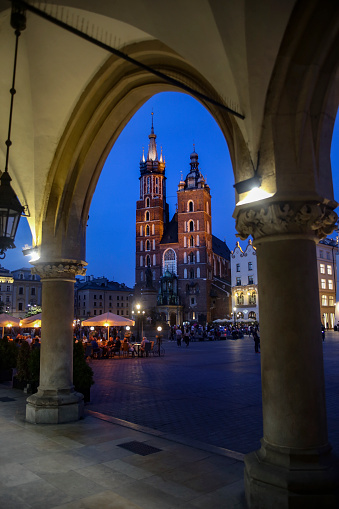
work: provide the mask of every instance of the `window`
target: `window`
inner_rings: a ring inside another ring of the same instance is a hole
[[[152,235],[156,234],[155,233],[155,226],[156,225],[152,224]]]
[[[326,289],[326,281],[325,279],[321,279],[321,289]]]
[[[121,307],[120,306],[120,303],[117,303],[117,308]]]
[[[331,265],[327,265],[327,273],[328,275],[332,275],[332,266]]]
[[[322,295],[321,299],[322,305],[323,306],[327,306],[328,304],[328,300],[327,295]]]
[[[94,305],[95,307],[97,304],[95,300]]]
[[[248,270],[251,271],[253,270],[253,266],[252,262],[248,262]]]
[[[144,277],[143,271],[141,271],[140,276],[140,281],[143,281],[143,275]]]
[[[151,265],[151,260],[150,255],[146,255],[145,260],[145,265],[146,267],[150,267]]]
[[[94,315],[98,314],[97,313],[96,309],[95,311],[94,309]]]
[[[321,263],[320,264],[320,272],[321,274],[325,274],[325,264]]]
[[[148,236],[150,235],[150,229],[149,225],[146,225],[146,228],[145,235]]]
[[[184,277],[186,280],[187,276],[187,270],[185,267],[184,272]]]
[[[145,221],[149,221],[150,219],[150,215],[149,211],[146,211],[145,214]]]
[[[198,266],[197,271],[197,278],[200,278],[200,269]]]
[[[320,250],[319,255],[320,258],[323,258],[323,252],[324,251]]]
[[[189,263],[195,263],[195,259],[194,254],[192,251],[191,253],[189,253],[188,257]]]
[[[140,228],[140,236],[143,236],[143,225],[141,225]]]
[[[117,315],[119,315],[120,311],[118,309],[117,311]]]
[[[189,201],[188,204],[188,210],[189,212],[193,212],[194,210],[194,205],[193,201]]]
[[[170,248],[164,252],[163,259],[163,274],[167,271],[171,272],[169,273],[177,274],[177,269],[176,254],[174,250]],[[184,257],[186,254],[185,252]]]
[[[23,310],[23,303],[19,302],[21,303],[18,303],[18,310],[21,311]]]
[[[97,295],[95,293],[93,297],[95,299],[97,299]]]
[[[198,232],[200,228],[199,224],[199,220],[197,220],[197,230]]]
[[[248,278],[248,284],[253,284],[253,275],[249,275]]]
[[[155,250],[156,249],[155,240],[154,238],[153,240],[153,250]]]
[[[19,287],[19,293],[18,291],[19,295],[23,295],[24,292],[22,291],[24,290],[23,287]]]
[[[195,297],[191,297],[191,305],[195,305]]]
[[[333,296],[329,296],[329,306],[334,306],[334,298]]]
[[[200,239],[198,234],[196,237],[196,246],[200,246]]]
[[[11,291],[11,286],[7,285],[7,290],[5,291]]]
[[[194,247],[194,237],[191,235],[189,239],[189,245],[190,247]]]
[[[151,245],[150,240],[146,240],[145,246],[145,250],[148,251],[150,251],[150,247]]]
[[[142,268],[143,264],[143,257],[141,254],[140,259],[140,265]]]
[[[145,201],[145,205],[146,209],[148,207],[150,207],[150,199],[148,196]]]
[[[328,280],[328,288],[329,290],[333,290],[333,280]]]
[[[147,177],[147,193],[151,192],[150,191],[150,177]]]
[[[238,277],[236,279],[236,284],[237,286],[241,286],[241,279],[242,278]]]
[[[194,269],[190,269],[190,277],[189,275],[190,279],[194,279]]]
[[[236,266],[236,272],[240,272],[240,263],[237,263]]]
[[[102,295],[99,295],[99,299],[102,299]]]
[[[185,235],[184,240],[184,246],[186,249],[187,245],[187,238]]]
[[[327,260],[331,259],[330,258],[330,254],[331,253],[327,252]]]
[[[236,295],[237,304],[239,305],[243,305],[244,303],[244,295],[241,291],[241,293],[237,294]]]
[[[31,290],[31,295],[36,295],[36,291],[35,287],[32,287]]]
[[[153,254],[153,266],[157,265],[156,264],[156,254]]]
[[[256,303],[256,293],[254,292],[251,294],[249,294],[249,305],[255,305]]]
[[[143,251],[143,242],[141,239],[140,244],[140,251]]]
[[[193,232],[194,230],[194,223],[191,219],[188,223],[188,228],[190,232]]]
[[[196,259],[197,263],[200,263],[200,253],[198,250],[196,254]]]

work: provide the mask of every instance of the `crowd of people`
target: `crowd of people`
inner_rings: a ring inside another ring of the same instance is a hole
[[[144,336],[140,343],[136,343],[133,333],[125,333],[124,337],[122,340],[114,328],[112,336],[107,340],[103,338],[102,339],[98,333],[91,334],[87,340],[87,336],[83,336],[82,340],[85,345],[90,345],[92,349],[92,354],[98,358],[111,358],[121,354],[123,352],[131,353],[131,357],[135,357],[137,355],[142,357],[146,350],[146,344],[151,342]]]
[[[41,344],[40,337],[38,336],[33,336],[29,334],[18,334],[13,340],[19,349],[24,342],[25,342],[29,344],[31,349],[40,348]]]

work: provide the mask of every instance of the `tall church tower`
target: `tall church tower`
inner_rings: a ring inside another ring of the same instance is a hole
[[[211,200],[210,189],[199,169],[198,155],[194,150],[190,157],[190,170],[185,179],[180,181],[177,192],[178,206],[178,272],[181,298],[184,309],[184,320],[191,320],[210,321],[210,313],[211,285],[213,278],[213,261],[211,215]]]
[[[154,132],[153,119],[153,111],[152,118],[151,132],[149,136],[149,141],[147,157],[145,159],[144,150],[140,163],[140,198],[136,204],[136,285],[135,290],[138,294],[149,282],[149,278],[146,279],[146,269],[151,268],[153,284],[157,288],[161,273],[161,256],[159,252],[159,244],[168,221],[168,205],[166,202],[166,189],[165,162],[161,151],[160,158],[158,158],[156,139]]]

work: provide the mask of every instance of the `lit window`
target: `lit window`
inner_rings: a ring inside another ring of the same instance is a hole
[[[320,272],[321,274],[325,274],[325,264],[321,263],[320,264]]]
[[[177,274],[177,269],[176,254],[174,250],[170,248],[165,251],[163,257],[163,274],[167,271],[171,272],[169,273]]]
[[[322,306],[327,306],[328,304],[328,302],[327,295],[322,295],[321,299],[322,301]]]
[[[321,289],[326,289],[326,281],[325,279],[321,279]]]
[[[333,280],[328,280],[328,288],[329,290],[333,290]]]
[[[248,284],[253,284],[253,276],[251,275],[249,276],[248,277]]]
[[[332,275],[332,266],[331,265],[327,265],[327,273],[328,275]]]
[[[334,298],[333,296],[329,296],[329,306],[334,306]]]
[[[236,272],[240,272],[240,263],[237,263],[236,266]]]

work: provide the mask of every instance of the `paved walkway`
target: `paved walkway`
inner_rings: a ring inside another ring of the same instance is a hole
[[[92,402],[86,409],[111,416],[188,440],[194,439],[211,445],[245,454],[260,447],[260,440],[263,434],[262,423],[260,361],[260,354],[255,354],[253,339],[245,335],[245,339],[210,342],[192,342],[188,348],[184,346],[178,348],[175,342],[164,343],[166,353],[164,357],[131,359],[95,360],[90,362],[95,374],[95,384],[92,388]],[[338,406],[339,382],[338,366],[339,358],[339,332],[329,332],[323,344],[329,433],[331,445],[339,452],[339,410]]]
[[[245,509],[243,481],[243,453],[258,447],[261,434],[260,373],[260,355],[254,353],[253,340],[245,340],[198,343],[179,349],[172,343],[165,344],[166,356],[158,358],[97,360],[91,362],[97,380],[92,392],[92,402],[86,406],[86,418],[79,422],[61,425],[33,425],[25,422],[25,394],[0,383],[0,509],[154,509]],[[330,440],[338,451],[339,410],[336,404],[339,386],[339,379],[337,371],[339,352],[339,333],[327,334],[324,350]]]

